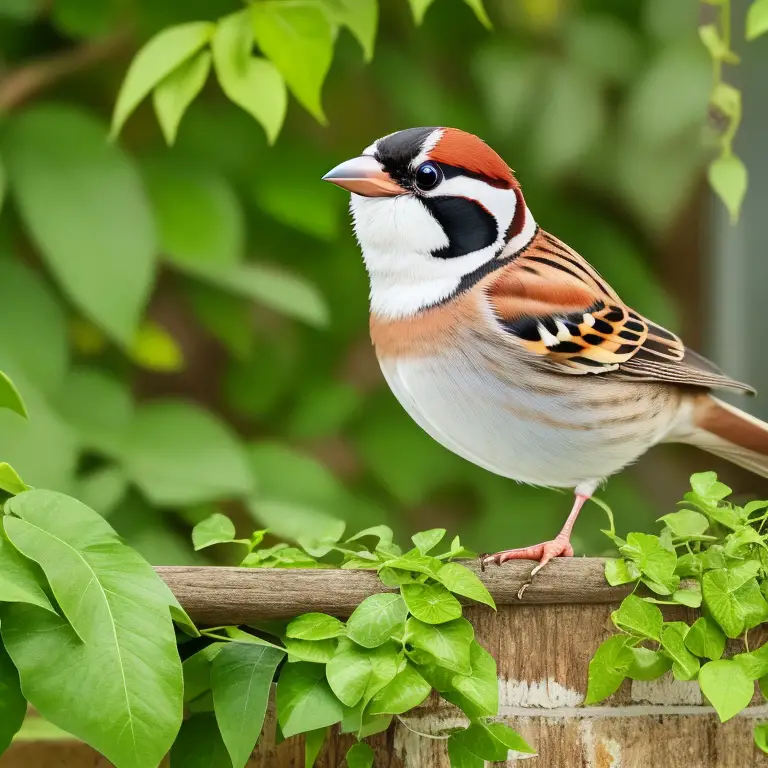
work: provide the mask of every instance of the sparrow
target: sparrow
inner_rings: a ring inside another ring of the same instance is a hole
[[[716,366],[685,346],[679,337],[626,305],[608,283],[579,253],[537,225],[511,167],[479,137],[451,127],[410,128],[380,138],[358,156],[335,167],[323,179],[351,192],[351,211],[356,235],[370,280],[370,334],[383,375],[396,398],[417,424],[442,445],[480,467],[522,483],[575,490],[573,506],[560,533],[551,541],[485,556],[486,564],[518,559],[539,560],[532,576],[554,557],[574,555],[569,538],[581,508],[602,482],[632,463],[658,442],[689,443],[768,478],[768,425],[711,395],[716,390],[755,391],[723,374]]]

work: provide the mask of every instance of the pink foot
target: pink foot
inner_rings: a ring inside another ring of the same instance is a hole
[[[558,535],[555,539],[528,547],[502,551],[493,555],[482,556],[481,563],[483,567],[492,564],[501,565],[505,562],[515,559],[528,560],[539,560],[538,565],[531,571],[531,577],[535,576],[549,561],[556,557],[572,557],[574,552],[569,540],[566,536]]]

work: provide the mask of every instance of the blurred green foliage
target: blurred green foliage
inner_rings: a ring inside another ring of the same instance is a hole
[[[176,76],[186,84],[139,103],[114,145],[107,142],[109,117],[132,57],[151,36],[174,25],[211,21],[244,12],[238,0],[104,0],[15,0],[0,3],[2,213],[0,217],[0,363],[24,396],[30,419],[0,409],[0,453],[30,485],[71,493],[96,506],[125,537],[155,563],[201,562],[187,542],[189,527],[221,508],[245,531],[257,523],[288,536],[308,514],[341,517],[356,529],[387,522],[402,534],[437,524],[457,529],[472,549],[487,550],[552,537],[569,505],[567,498],[498,478],[446,452],[410,421],[384,386],[367,339],[367,280],[349,227],[344,196],[319,180],[323,173],[388,132],[413,125],[453,125],[483,135],[515,168],[538,221],[587,255],[630,304],[661,322],[678,328],[677,315],[650,264],[662,237],[692,197],[716,140],[704,124],[712,69],[697,34],[696,0],[497,0],[486,3],[493,31],[476,22],[477,2],[411,0],[418,27],[405,0],[382,2],[372,61],[373,35],[351,25],[338,31],[332,63],[325,42],[313,83],[298,83],[273,43],[261,37],[258,50],[272,58],[300,105],[289,99],[284,128],[271,148],[261,125],[274,139],[280,125],[242,81],[227,80],[222,50],[212,56],[222,86],[206,75],[210,62],[200,59]],[[646,527],[654,513],[640,500],[630,473],[612,481],[606,496],[633,529]],[[577,550],[600,551],[599,534],[588,513],[574,536]],[[151,88],[144,81],[118,110],[127,113]],[[202,88],[179,124],[180,104]],[[151,110],[160,105],[162,131]]]

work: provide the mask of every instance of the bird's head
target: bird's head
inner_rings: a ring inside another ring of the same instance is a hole
[[[522,246],[532,238],[536,226],[526,208],[520,188],[511,169],[494,150],[476,136],[454,128],[409,128],[378,139],[358,157],[341,163],[322,178],[352,192],[351,207],[355,230],[371,280],[371,301],[374,312],[391,317],[405,316],[449,298],[469,279],[501,254]]]

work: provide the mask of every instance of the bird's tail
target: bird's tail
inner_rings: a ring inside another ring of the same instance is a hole
[[[683,433],[678,433],[673,439],[689,443],[764,477],[768,477],[768,424],[736,408],[709,395],[695,397],[692,403]]]

